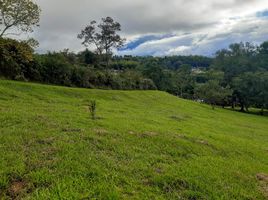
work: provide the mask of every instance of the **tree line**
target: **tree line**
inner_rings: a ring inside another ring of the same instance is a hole
[[[103,18],[99,23],[92,21],[77,35],[86,49],[81,52],[75,53],[66,49],[59,52],[49,52],[45,54],[36,54],[33,49],[39,43],[33,39],[25,41],[18,41],[7,37],[15,30],[25,32],[31,32],[34,26],[38,26],[40,14],[40,8],[30,0],[0,0],[0,76],[8,79],[41,82],[51,84],[89,88],[122,89],[128,90],[139,89],[158,89],[181,97],[211,104],[213,109],[216,105],[235,107],[239,106],[244,113],[251,106],[261,109],[262,114],[268,107],[268,41],[258,45],[254,45],[250,43],[239,43],[231,44],[228,49],[223,49],[215,53],[215,57],[211,58],[202,56],[175,56],[157,57],[119,56],[113,55],[113,50],[124,45],[125,39],[120,36],[121,25],[110,17]],[[95,47],[95,51],[90,51],[86,47]]]
[[[20,42],[12,39],[8,39],[0,38],[0,76],[10,79],[17,80],[31,81],[68,86],[91,88],[113,89],[138,90],[155,89],[166,91],[179,97],[201,101],[212,105],[229,106],[235,107],[240,106],[242,111],[247,111],[250,106],[254,106],[263,110],[268,107],[268,41],[258,46],[246,43],[231,44],[229,48],[218,51],[213,59],[200,56],[183,56],[161,57],[114,56],[109,60],[109,64],[107,67],[106,59],[96,53],[92,52],[87,49],[78,53],[71,52],[67,49],[59,52],[49,52],[45,54],[35,54],[30,45],[24,41]]]

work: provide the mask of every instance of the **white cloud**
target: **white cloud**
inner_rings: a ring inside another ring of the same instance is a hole
[[[156,41],[149,41],[143,44],[131,51],[126,51],[123,53],[142,54],[165,55],[169,53],[182,52],[210,54],[211,50],[206,50],[206,47],[212,50],[223,47],[223,43],[235,41],[248,40],[255,42],[266,39],[267,31],[267,19],[256,18],[256,13],[268,8],[268,0],[226,0],[222,1],[216,0],[137,0],[44,0],[36,0],[41,7],[42,11],[41,22],[41,27],[36,30],[34,35],[40,42],[40,46],[39,51],[56,50],[67,48],[75,51],[83,49],[79,41],[76,37],[80,30],[93,19],[97,20],[103,17],[110,16],[114,18],[122,24],[122,33],[128,40],[150,34],[169,34],[173,32],[174,36]]]
[[[204,30],[194,32],[190,34],[184,35],[179,34],[172,37],[162,39],[158,41],[152,41],[144,43],[135,49],[131,51],[119,52],[121,54],[147,55],[152,53],[152,50],[156,50],[153,55],[171,55],[178,54],[182,55],[197,54],[211,56],[218,50],[222,48],[227,48],[231,43],[244,41],[244,42],[248,41],[253,43],[258,44],[268,39],[268,22],[267,18],[260,18],[253,15],[248,15],[248,16],[224,19],[214,26],[208,27]]]

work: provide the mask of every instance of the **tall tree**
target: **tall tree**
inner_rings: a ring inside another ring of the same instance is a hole
[[[247,111],[249,107],[253,105],[255,101],[253,99],[258,96],[258,86],[259,78],[257,74],[251,72],[247,72],[242,74],[241,74],[233,79],[232,84],[232,85],[234,89],[234,94],[237,98],[241,107],[241,111],[244,112],[246,108]]]
[[[267,107],[268,101],[268,72],[257,72],[255,73],[249,72],[242,74],[237,77],[234,79],[232,84],[234,89],[234,93],[237,97],[239,101],[241,107],[241,111],[245,112],[245,108],[246,110],[251,106],[258,107],[262,109],[262,113],[263,113],[263,109]]]
[[[259,48],[259,50],[258,48],[259,52],[257,60],[258,65],[262,68],[266,70],[268,70],[268,41],[267,41],[263,43],[262,43]]]
[[[264,110],[265,108],[268,109],[268,73],[267,71],[265,72],[261,72],[259,76],[259,93],[257,97],[257,101],[259,105],[261,108],[261,114],[264,115]]]
[[[5,35],[18,33],[16,31],[29,32],[33,31],[33,27],[38,25],[40,18],[40,11],[41,11],[38,5],[31,0],[0,0],[0,38],[4,36]],[[10,33],[9,30],[13,30]]]
[[[102,56],[104,51],[106,64],[107,68],[109,65],[110,56],[112,55],[112,49],[115,48],[119,48],[123,46],[124,41],[118,33],[120,30],[121,32],[121,27],[120,23],[116,22],[110,17],[105,17],[107,18],[102,18],[102,21],[97,25],[97,21],[91,21],[89,25],[85,27],[78,36],[78,38],[83,40],[82,44],[86,46],[86,47],[93,44],[96,48],[97,52],[100,56]]]
[[[257,47],[249,43],[236,43],[231,45],[230,44],[229,49],[225,49],[221,50],[216,53],[216,57],[213,64],[213,68],[217,70],[220,70],[224,72],[224,80],[226,84],[230,83],[234,77],[238,76],[238,75],[248,71],[256,71],[257,68],[255,64],[257,56]]]

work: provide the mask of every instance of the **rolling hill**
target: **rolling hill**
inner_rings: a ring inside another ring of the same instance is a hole
[[[240,113],[218,108],[213,110],[207,105],[181,99],[160,91],[120,91],[71,88],[0,80],[0,199],[158,199],[267,199],[268,192],[268,117]],[[97,120],[91,120],[88,107],[90,100],[97,100]]]

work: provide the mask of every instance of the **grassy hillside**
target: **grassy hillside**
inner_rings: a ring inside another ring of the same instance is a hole
[[[210,106],[176,98],[166,93],[155,91],[111,91],[78,89],[8,81],[1,80],[0,85],[0,199],[101,199],[265,199],[268,192],[268,118],[220,109],[212,110]],[[98,120],[91,120],[88,106],[89,100],[97,99],[97,110]]]

